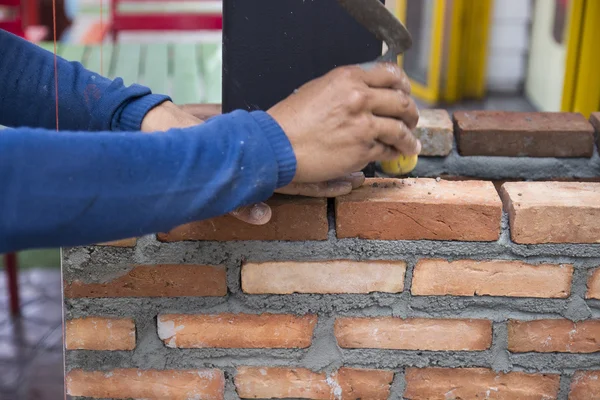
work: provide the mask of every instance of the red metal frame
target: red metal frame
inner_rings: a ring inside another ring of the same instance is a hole
[[[135,3],[137,0],[113,0],[111,3],[111,30],[113,41],[117,40],[118,35],[120,31],[165,30],[181,31],[184,30],[222,30],[222,14],[196,13],[135,13],[131,12],[123,13],[119,12],[119,5],[126,2]],[[145,0],[148,1],[161,1],[159,0]],[[194,0],[197,1],[207,1],[205,0]]]
[[[22,10],[22,17],[25,30],[26,29],[31,26],[35,26],[39,25],[39,15],[38,0],[22,0],[23,7]]]
[[[12,10],[13,15],[14,15],[11,19],[3,20],[0,19],[0,29],[2,29],[21,37],[25,37],[25,34],[23,25],[20,0],[0,0],[0,6]]]
[[[20,314],[20,303],[18,281],[17,254],[14,253],[4,254],[4,265],[6,273],[7,281],[7,286],[9,293],[10,307],[11,315],[16,316]]]

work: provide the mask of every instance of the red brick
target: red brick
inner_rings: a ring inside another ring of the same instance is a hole
[[[471,181],[456,182],[430,179],[368,179],[362,187],[345,196],[336,199],[336,225],[338,238],[356,238],[379,240],[449,240],[472,241],[494,241],[499,238],[502,209],[501,202],[494,187],[491,182]]]
[[[522,244],[563,243],[600,243],[600,183],[537,182],[520,182],[518,183],[507,183],[502,186],[501,194],[505,208],[509,214],[511,237],[514,242]]]
[[[492,296],[555,298],[565,298],[569,296],[573,272],[573,265],[555,265],[551,264],[533,265],[517,261],[496,260],[492,261],[460,260],[452,262],[441,259],[424,259],[418,261],[413,273],[413,278],[411,291],[413,295]]]
[[[96,398],[127,399],[131,398],[152,400],[173,399],[189,399],[220,400],[224,399],[224,390],[225,380],[223,372],[215,369],[183,370],[152,370],[130,369],[117,369],[107,372],[77,370],[68,371],[66,379],[67,395]]]
[[[453,133],[453,123],[447,111],[442,109],[425,109],[420,111],[420,116],[418,124],[413,133],[422,142],[422,150],[419,156],[446,156],[452,151],[454,134]]]
[[[281,314],[264,314],[260,315],[238,314],[194,315],[168,314],[158,316],[158,335],[167,347],[176,348],[306,348],[310,346],[312,341],[313,331],[317,321],[317,317],[313,315],[298,316]]]
[[[322,400],[337,399],[387,399],[390,393],[390,387],[394,374],[390,371],[341,368],[337,373],[329,375],[322,373],[317,373],[301,368],[270,368],[240,367],[234,379],[238,395],[242,398],[296,398]]]
[[[403,398],[407,400],[456,399],[535,400],[550,400],[558,398],[560,375],[530,374],[519,372],[497,373],[489,369],[477,368],[428,368],[424,369],[408,368],[406,372],[406,388]]]
[[[548,320],[522,321],[509,320],[508,331],[508,346],[510,351],[515,353],[534,352],[592,353],[600,351],[600,320],[591,320],[575,323],[565,319],[552,319]]]
[[[323,198],[309,198],[278,195],[267,201],[272,210],[272,217],[270,222],[262,226],[251,225],[228,215],[215,218],[209,220],[191,223],[176,228],[168,233],[157,234],[158,239],[163,242],[192,241],[206,240],[212,241],[259,240],[272,241],[276,240],[291,241],[326,240],[328,231],[327,210],[327,200]]]
[[[311,262],[280,262],[248,263],[242,266],[242,288],[244,292],[252,294],[281,294],[304,293],[335,294],[350,293],[367,293],[376,292],[399,293],[403,291],[406,263],[402,261],[361,261],[337,260],[335,261]]]
[[[588,281],[588,286],[587,284],[588,289],[587,293],[586,298],[591,299],[600,299],[600,268],[593,271],[590,275]]]
[[[187,297],[210,296],[223,296],[227,295],[226,271],[225,267],[219,266],[191,265],[150,265],[148,266],[137,266],[123,276],[105,283],[85,283],[80,281],[66,282],[64,291],[67,298],[100,298],[123,297]]]
[[[135,324],[133,319],[125,319],[93,317],[68,320],[65,325],[65,334],[66,350],[133,350],[136,345]]]
[[[108,242],[102,243],[97,244],[97,246],[116,247],[135,247],[137,243],[137,238],[129,238],[131,239],[126,239]]]
[[[596,142],[599,152],[600,150],[600,112],[596,112],[591,114],[590,121],[592,124],[596,132]]]
[[[425,319],[421,318],[405,319],[390,317],[382,317],[380,318],[340,318],[335,321],[334,330],[339,346],[343,348],[360,348],[383,349],[413,350],[452,351],[481,351],[489,348],[492,340],[492,326],[491,321],[485,320],[459,319]]]
[[[456,124],[457,144],[461,155],[466,156],[565,157],[589,157],[593,156],[594,138],[594,131],[592,126],[583,115],[576,113],[531,113],[496,111],[462,111],[454,113],[454,119]]]
[[[571,382],[569,397],[569,400],[583,400],[600,399],[600,371],[577,371],[574,375]]]

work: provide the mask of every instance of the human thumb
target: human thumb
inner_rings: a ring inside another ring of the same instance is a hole
[[[263,203],[257,203],[252,205],[248,206],[241,207],[229,213],[232,216],[240,220],[249,224],[256,225],[263,225],[269,222],[271,218],[272,214],[272,210],[267,204]]]

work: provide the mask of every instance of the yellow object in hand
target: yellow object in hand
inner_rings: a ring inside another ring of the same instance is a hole
[[[385,161],[380,163],[382,170],[385,174],[396,176],[405,175],[409,173],[416,167],[418,160],[418,155],[413,155],[411,156],[402,156],[392,161]]]

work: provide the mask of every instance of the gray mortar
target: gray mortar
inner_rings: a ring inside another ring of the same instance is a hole
[[[402,394],[404,393],[406,386],[406,382],[404,373],[404,369],[402,371],[395,373],[394,378],[390,390],[390,395],[389,400],[402,400]]]
[[[566,375],[562,374],[560,378],[560,387],[559,391],[558,400],[568,400],[568,395],[570,390],[570,386],[572,378],[572,375]]]
[[[67,281],[106,282],[124,275],[135,265],[178,264],[223,265],[227,267],[228,295],[223,297],[72,299],[65,300],[67,318],[101,315],[134,318],[137,330],[137,348],[130,352],[86,351],[68,351],[66,357],[68,369],[76,368],[108,370],[114,368],[219,368],[226,372],[226,399],[238,399],[232,380],[237,366],[271,366],[302,367],[317,371],[332,371],[342,365],[359,368],[389,369],[396,372],[390,399],[401,399],[404,387],[404,368],[409,367],[485,367],[500,371],[505,370],[570,374],[577,369],[599,368],[600,360],[598,354],[510,354],[507,350],[507,319],[568,318],[575,321],[591,317],[600,317],[600,300],[584,300],[587,278],[591,270],[600,265],[600,244],[576,244],[520,245],[510,242],[507,216],[503,215],[500,240],[493,242],[376,241],[336,238],[333,220],[333,210],[330,206],[330,228],[328,241],[302,242],[255,241],[241,242],[193,242],[159,243],[153,235],[141,238],[134,249],[103,247],[84,247],[63,250],[64,277]],[[410,290],[414,266],[417,260],[424,257],[445,258],[451,260],[467,258],[478,260],[493,259],[521,260],[532,264],[549,263],[573,264],[575,271],[570,299],[507,298],[503,297],[412,296]],[[240,271],[243,261],[304,260],[317,261],[331,259],[370,260],[403,260],[408,263],[404,292],[400,294],[381,293],[333,295],[294,294],[290,295],[245,295],[240,288]],[[157,336],[156,317],[160,313],[261,313],[265,312],[298,314],[317,313],[319,318],[311,348],[290,350],[268,349],[168,349]],[[493,344],[489,350],[478,352],[451,352],[339,349],[333,333],[333,323],[336,316],[379,316],[445,318],[482,318],[494,321]],[[561,399],[565,394],[565,383],[561,382]]]
[[[600,177],[600,157],[597,149],[594,145],[593,157],[589,158],[550,158],[516,157],[466,156],[462,156],[458,153],[456,144],[454,140],[453,149],[447,157],[420,157],[417,165],[410,175],[414,177],[437,177],[441,175],[464,176],[472,176],[491,180],[512,179],[537,180],[552,179],[561,177],[568,178],[591,178]]]
[[[492,355],[491,366],[492,369],[497,372],[507,372],[512,369],[512,365],[510,361],[510,355],[507,349],[508,345],[508,331],[507,324],[504,322],[493,324],[493,338],[491,350]]]
[[[341,358],[341,350],[338,346],[334,334],[334,327],[335,317],[322,317],[319,320],[314,332],[314,336],[312,344],[303,358],[302,365],[310,365],[313,370],[330,373],[335,371],[342,367]]]

